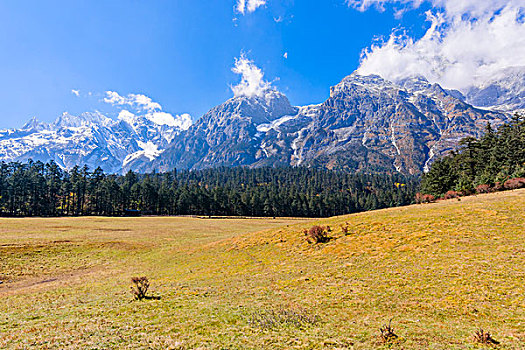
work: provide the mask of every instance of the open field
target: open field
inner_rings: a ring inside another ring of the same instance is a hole
[[[487,330],[500,342],[499,349],[525,349],[525,190],[465,198],[433,204],[391,209],[320,220],[261,219],[217,220],[182,218],[117,218],[0,219],[0,312],[0,348],[114,349],[387,349],[476,349],[482,347],[473,342],[473,333],[480,327]],[[147,275],[151,282],[150,294],[160,296],[162,300],[132,301],[130,277]],[[320,246],[307,243],[302,231],[315,223],[332,226],[334,239]],[[390,320],[399,338],[394,343],[384,344],[379,341],[379,328]],[[345,237],[340,226],[347,223],[351,233]]]

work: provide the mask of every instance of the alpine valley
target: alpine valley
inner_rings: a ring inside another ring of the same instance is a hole
[[[116,121],[99,113],[86,113],[76,116],[65,113],[50,125],[32,119],[20,129],[0,130],[0,161],[54,160],[59,166],[68,169],[86,164],[92,169],[99,166],[107,172],[122,173],[132,170],[141,172],[166,171],[174,169],[199,169],[223,166],[306,166],[353,171],[419,173],[427,170],[434,159],[453,149],[463,137],[480,137],[489,122],[494,128],[510,119],[515,112],[525,109],[525,68],[514,68],[488,82],[461,92],[447,90],[420,77],[413,77],[394,82],[385,80],[378,76],[361,76],[355,73],[345,78],[337,85],[331,88],[329,98],[322,104],[298,107],[292,106],[285,95],[271,88],[255,96],[237,96],[214,108],[192,124],[189,115],[158,118],[153,114],[138,116],[122,111]]]

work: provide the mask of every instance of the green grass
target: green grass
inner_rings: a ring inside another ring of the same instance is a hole
[[[258,219],[251,220],[172,218],[132,218],[0,219],[0,306],[0,348],[169,349],[475,349],[484,347],[473,342],[473,334],[480,326],[501,342],[500,349],[525,349],[525,190],[466,198],[427,205],[412,206],[320,220]],[[130,277],[147,275],[151,282],[151,295],[161,296],[161,300],[132,302]],[[317,245],[307,243],[302,230],[315,224],[330,225],[333,239],[329,243]],[[390,320],[398,338],[394,344],[382,344],[379,340],[379,328]],[[341,226],[347,223],[351,234],[343,236]]]

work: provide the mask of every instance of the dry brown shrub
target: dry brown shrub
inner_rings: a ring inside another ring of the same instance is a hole
[[[480,328],[479,330],[475,332],[474,337],[474,341],[485,345],[497,345],[501,343],[492,338],[491,333],[487,332]]]
[[[385,344],[387,343],[391,343],[398,339],[398,335],[396,334],[395,334],[394,330],[391,326],[391,321],[393,320],[390,320],[388,324],[382,325],[384,326],[380,328],[380,333],[379,337],[381,342]]]
[[[329,237],[327,228],[317,225],[315,225],[309,229],[306,233],[306,234],[308,238],[308,242],[313,243],[324,243],[329,242],[331,238]]]
[[[349,223],[347,222],[343,225],[341,225],[342,232],[344,235],[348,235],[350,234],[349,229]]]
[[[513,190],[525,187],[525,178],[514,178],[507,180],[504,184],[504,188],[508,190]]]
[[[445,200],[457,198],[459,197],[459,193],[455,191],[451,190],[445,193],[444,198]]]
[[[493,190],[492,189],[490,185],[486,184],[481,184],[476,187],[476,191],[478,194],[489,193]]]
[[[416,203],[419,204],[428,203],[432,203],[436,201],[436,200],[435,196],[427,194],[417,193],[415,199]]]
[[[149,281],[147,277],[143,276],[144,277],[133,277],[131,280],[133,284],[131,288],[131,292],[136,300],[142,300],[147,298],[146,294],[148,290],[150,285]]]

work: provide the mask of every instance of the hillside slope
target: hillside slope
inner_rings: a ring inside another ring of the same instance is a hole
[[[48,348],[226,349],[476,349],[471,336],[480,327],[491,332],[501,349],[524,349],[525,334],[525,189],[435,203],[377,211],[314,221],[272,220],[212,220],[185,218],[106,219],[102,218],[3,220],[0,227],[1,270],[0,301],[0,348]],[[143,274],[150,278],[152,294],[163,299],[130,303],[130,277]],[[332,226],[334,240],[322,245],[307,244],[302,231],[316,223]],[[379,328],[390,320],[399,339],[393,344],[383,344],[378,340]],[[339,226],[347,223],[350,234],[344,237]]]

